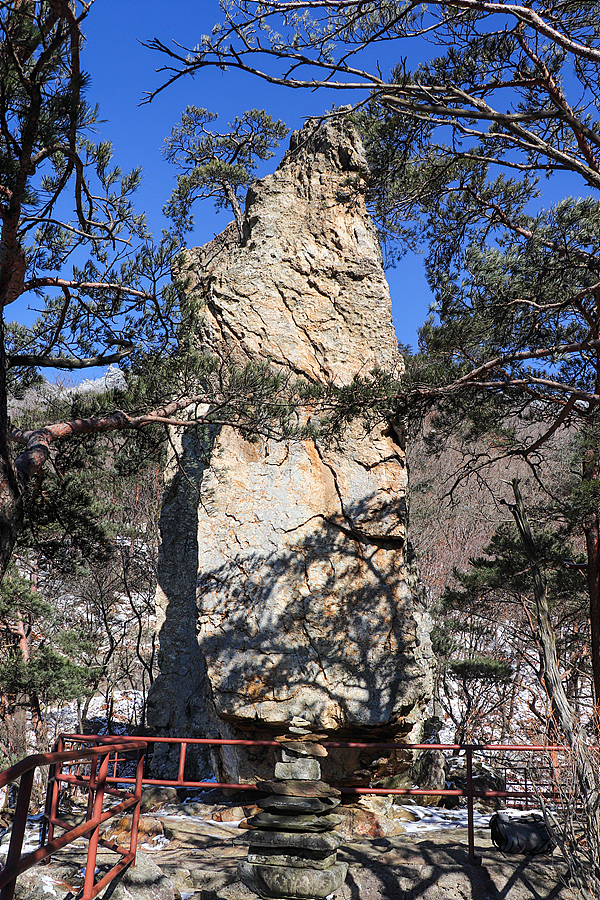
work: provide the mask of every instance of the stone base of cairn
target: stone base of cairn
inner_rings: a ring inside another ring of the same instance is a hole
[[[270,794],[257,804],[263,811],[247,820],[252,829],[234,842],[248,845],[248,858],[238,864],[238,873],[241,881],[260,897],[269,900],[322,900],[342,885],[347,875],[347,863],[337,862],[337,851],[342,843],[340,836],[331,830],[343,819],[332,811],[340,804],[340,792],[321,781],[320,757],[327,756],[327,750],[317,742],[325,736],[311,734],[306,720],[295,717],[291,723],[288,734],[277,738],[282,747],[282,761],[275,765],[275,781],[257,783],[257,787]]]

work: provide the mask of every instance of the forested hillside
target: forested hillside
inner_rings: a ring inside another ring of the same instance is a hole
[[[28,750],[46,750],[65,721],[80,730],[94,726],[88,719],[91,701],[102,699],[98,728],[135,730],[144,726],[146,696],[156,668],[156,625],[155,604],[158,522],[162,498],[163,442],[155,437],[128,439],[111,434],[98,442],[84,438],[62,446],[53,458],[52,469],[31,496],[24,526],[7,574],[0,588],[1,655],[0,660],[0,752],[5,763],[23,756]],[[40,385],[12,405],[13,420],[22,428],[34,426],[51,415],[82,416],[98,402],[97,392],[106,393],[106,378],[71,389],[56,384]],[[66,703],[71,711],[66,721],[59,716]],[[111,399],[116,403],[118,390]]]
[[[512,500],[511,480],[517,477],[536,528],[550,599],[559,660],[569,701],[586,722],[594,716],[583,533],[571,524],[560,502],[559,484],[569,466],[577,470],[578,459],[573,435],[564,435],[550,447],[542,485],[519,459],[490,465],[480,477],[468,477],[463,467],[466,451],[459,432],[435,455],[421,435],[408,442],[411,490],[410,534],[434,621],[433,640],[438,662],[436,676],[437,712],[454,740],[553,740],[555,726],[543,677],[544,665],[537,638],[535,598],[528,565],[508,505]],[[490,449],[482,440],[480,450],[485,457]]]

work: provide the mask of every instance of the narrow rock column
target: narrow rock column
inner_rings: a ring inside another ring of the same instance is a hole
[[[275,781],[256,783],[259,788],[270,794],[257,804],[263,811],[250,818],[247,823],[253,827],[245,836],[235,839],[238,844],[248,844],[248,858],[238,864],[238,874],[243,883],[262,898],[274,900],[321,900],[339,888],[346,878],[348,864],[337,861],[337,851],[343,842],[339,835],[332,833],[333,828],[342,821],[342,817],[332,812],[340,803],[340,792],[321,781],[320,758],[327,756],[327,750],[316,741],[323,736],[309,734],[306,720],[294,717],[289,734],[276,739],[282,743],[282,761],[275,764]]]
[[[149,698],[149,724],[163,735],[256,739],[282,734],[294,716],[305,716],[332,740],[419,742],[423,717],[432,694],[433,663],[425,598],[417,583],[406,541],[408,479],[402,423],[353,421],[336,442],[260,438],[252,442],[230,426],[174,430],[167,474],[167,506],[161,518],[160,589],[157,595],[160,629],[160,669]],[[256,182],[247,193],[242,242],[235,224],[202,248],[188,249],[178,257],[176,276],[189,317],[193,348],[223,361],[223,378],[229,365],[268,364],[293,382],[299,376],[314,384],[342,386],[377,369],[400,377],[404,366],[392,324],[391,303],[376,229],[366,210],[367,162],[359,136],[349,121],[327,118],[311,121],[291,138],[290,148],[276,172]],[[272,777],[274,761],[231,745],[218,751],[218,775],[225,783]],[[321,761],[325,779],[333,784],[368,783],[366,753],[350,751]],[[391,752],[387,767],[392,775],[404,770]]]

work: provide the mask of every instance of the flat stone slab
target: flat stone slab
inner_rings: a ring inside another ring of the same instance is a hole
[[[282,813],[298,814],[315,813],[322,813],[330,811],[340,805],[340,800],[333,797],[289,797],[281,795],[272,795],[257,802],[257,806],[263,809],[270,810]]]
[[[321,777],[321,768],[317,759],[308,757],[300,757],[289,761],[276,762],[275,767],[275,778],[286,780],[302,780],[319,781]]]
[[[251,827],[259,829],[263,828],[287,831],[318,832],[332,830],[344,820],[343,816],[334,814],[314,815],[297,815],[287,816],[274,814],[270,812],[262,812],[248,818],[247,822]]]
[[[306,850],[301,851],[303,855],[302,856],[291,854],[282,854],[279,849],[261,848],[261,852],[258,852],[250,846],[247,858],[248,862],[263,865],[288,866],[295,868],[312,868],[323,869],[328,868],[336,863],[337,859],[337,855],[335,852],[325,857],[314,854]]]
[[[266,793],[273,793],[287,796],[308,797],[341,797],[341,791],[331,787],[323,781],[286,780],[288,781],[257,781],[257,788]]]
[[[284,751],[302,756],[324,758],[328,756],[328,752],[326,748],[315,742],[303,741],[282,741],[281,745]],[[286,760],[284,755],[283,759]]]
[[[348,863],[337,863],[326,869],[304,869],[252,864],[245,860],[238,863],[238,875],[244,884],[263,898],[276,898],[280,900],[287,898],[302,900],[323,900],[342,885],[347,875]]]
[[[246,844],[255,847],[280,847],[298,850],[307,850],[321,854],[325,856],[339,849],[344,843],[343,838],[335,832],[309,833],[293,832],[281,832],[255,829],[247,831],[246,833],[235,838],[233,842],[236,845]]]

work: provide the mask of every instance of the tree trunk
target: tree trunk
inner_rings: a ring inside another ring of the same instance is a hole
[[[0,762],[0,769],[26,756],[28,752],[27,743],[27,717],[28,699],[25,695],[9,696],[2,694],[0,698],[0,755],[6,758]]]
[[[584,522],[584,531],[586,540],[587,560],[587,578],[590,607],[590,624],[591,656],[595,702],[597,710],[600,705],[600,525],[598,513],[594,510],[587,515]],[[598,471],[595,448],[590,447],[584,455],[582,477],[584,482],[592,482],[598,479]]]
[[[239,201],[231,184],[227,182],[223,182],[223,187],[227,200],[233,213],[238,231],[240,242],[243,241],[243,224],[244,218]]]
[[[556,719],[571,747],[575,739],[576,725],[574,715],[565,693],[559,669],[556,650],[556,642],[548,605],[546,590],[532,533],[516,478],[512,481],[516,504],[510,507],[518,529],[530,567],[533,580],[537,614],[537,639],[542,649],[544,661],[544,680]]]
[[[539,559],[516,478],[513,482],[515,505],[510,507],[523,543],[533,579],[539,631],[538,639],[544,656],[544,678],[557,724],[561,729],[571,750],[570,761],[574,782],[580,789],[573,792],[571,783],[561,784],[561,777],[559,773],[559,790],[563,790],[563,803],[566,808],[566,823],[546,808],[542,796],[540,800],[547,823],[551,824],[554,837],[568,864],[572,881],[579,889],[581,896],[588,898],[597,897],[600,880],[600,785],[597,756],[568,701],[558,669],[555,640],[548,607],[546,590],[539,563]]]
[[[518,486],[518,480],[514,479],[513,486],[516,503],[510,507],[518,529],[530,567],[533,580],[537,614],[538,634],[537,638],[542,649],[544,660],[544,680],[557,724],[563,733],[572,751],[576,774],[580,785],[584,801],[588,808],[589,817],[597,824],[600,818],[600,804],[596,774],[588,756],[586,737],[568,701],[560,674],[557,657],[555,637],[550,615],[545,586],[539,563],[539,559],[522,498]]]
[[[590,607],[590,622],[591,656],[595,700],[596,708],[600,707],[600,525],[598,515],[594,513],[590,522],[586,523],[584,530],[586,539],[587,557],[587,576]]]
[[[0,579],[1,581],[11,560],[13,548],[23,523],[23,510],[22,493],[15,472],[11,457],[9,437],[9,420],[7,402],[6,364],[3,326],[0,322]]]

